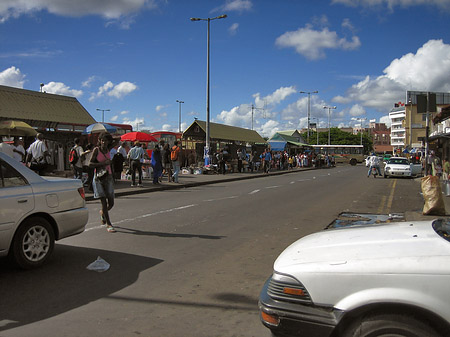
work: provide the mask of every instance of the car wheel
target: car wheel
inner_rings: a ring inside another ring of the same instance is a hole
[[[54,248],[55,236],[52,227],[46,219],[37,217],[33,217],[24,221],[15,234],[12,244],[12,248],[10,252],[13,262],[21,268],[26,269],[36,268],[44,264],[51,254]]]
[[[434,331],[432,327],[419,320],[409,316],[393,314],[381,314],[362,318],[349,327],[343,334],[342,337],[386,337],[391,336],[414,337],[442,337]]]
[[[350,161],[350,165],[354,166],[357,165],[357,160],[354,158],[353,157]]]

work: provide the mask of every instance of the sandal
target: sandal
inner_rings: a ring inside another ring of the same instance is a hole
[[[110,233],[115,233],[116,231],[114,227],[112,226],[107,226],[107,231]]]

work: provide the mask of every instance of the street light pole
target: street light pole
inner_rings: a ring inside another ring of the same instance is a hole
[[[179,133],[181,133],[181,104],[186,102],[179,100],[177,100],[175,101],[179,103]]]
[[[315,117],[311,117],[311,119],[315,119],[316,121],[316,134],[317,136],[316,145],[319,145],[319,134],[318,130],[319,122],[319,118]]]
[[[98,111],[102,111],[102,123],[104,123],[104,112],[106,111],[110,111],[110,109],[97,109],[99,108],[95,109]]]
[[[205,166],[210,164],[210,21],[212,20],[226,18],[228,15],[222,15],[212,18],[190,18],[191,21],[208,21],[207,30],[207,93],[206,106],[207,104],[206,112],[207,116],[206,117],[206,143],[204,151]]]
[[[310,133],[310,98],[310,94],[313,93],[318,93],[318,91],[314,91],[310,92],[301,91],[298,93],[304,93],[308,95],[308,99],[307,116],[307,142],[309,145]]]
[[[324,109],[328,109],[328,145],[331,145],[330,138],[331,140],[330,134],[331,136],[330,127],[330,119],[331,109],[335,109],[338,107],[334,106],[323,106]]]

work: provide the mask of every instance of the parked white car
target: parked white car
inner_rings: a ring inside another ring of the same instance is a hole
[[[276,259],[272,276],[268,279],[261,292],[259,304],[262,323],[271,330],[274,336],[356,337],[383,336],[444,337],[450,336],[450,244],[450,222],[441,219],[433,221],[404,222],[325,230],[305,237],[292,244]]]
[[[83,232],[88,220],[88,210],[86,206],[84,189],[80,180],[52,177],[41,177],[16,160],[0,152],[0,256],[8,256],[20,267],[25,269],[39,267],[47,261],[54,248],[55,241],[73,235]]]
[[[422,169],[420,164],[411,164],[408,158],[398,157],[392,157],[385,163],[384,174],[384,179],[392,176],[399,177],[409,177],[416,176],[421,174],[421,169]]]

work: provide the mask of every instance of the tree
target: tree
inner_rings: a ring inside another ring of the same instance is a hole
[[[361,134],[359,133],[355,135],[351,133],[343,131],[336,127],[330,129],[330,145],[357,145],[361,144]],[[364,147],[364,153],[366,154],[370,153],[373,149],[373,144],[372,140],[367,133],[363,133],[362,138],[362,143]],[[324,145],[328,144],[328,131],[323,132],[319,132],[319,145],[322,144]],[[309,145],[317,145],[317,132],[310,132],[310,138]],[[307,139],[307,133],[305,131],[302,135],[303,139]]]

